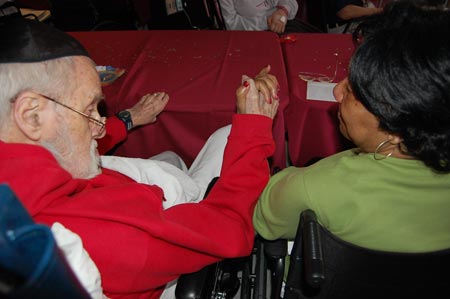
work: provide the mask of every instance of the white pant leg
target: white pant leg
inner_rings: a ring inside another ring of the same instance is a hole
[[[210,136],[201,150],[188,170],[185,163],[176,153],[168,151],[159,154],[148,159],[130,158],[111,156],[101,156],[103,166],[120,172],[132,178],[137,182],[157,185],[163,189],[167,200],[164,203],[164,207],[167,208],[175,204],[201,200],[211,180],[220,175],[224,151],[231,128],[231,124],[219,129]]]
[[[224,150],[231,130],[231,125],[228,125],[219,129],[210,136],[197,156],[189,169],[188,174],[197,184],[200,189],[200,194],[203,195],[212,179],[220,175],[223,159]]]
[[[176,279],[168,283],[167,284],[163,292],[160,297],[160,299],[175,299],[175,291],[178,279]]]
[[[180,203],[191,202],[196,202],[202,195],[196,183],[186,172],[179,168],[180,166],[186,170],[186,166],[182,160],[174,153],[166,152],[155,157],[148,159],[130,158],[114,156],[101,156],[102,165],[106,168],[112,169],[126,175],[136,181],[140,183],[159,186],[164,192],[165,201],[162,202],[165,209]],[[177,166],[172,165],[168,160],[175,161]]]

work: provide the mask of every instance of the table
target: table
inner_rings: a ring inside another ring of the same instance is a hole
[[[272,160],[272,166],[282,168],[286,166],[284,113],[289,101],[287,80],[282,52],[277,34],[269,32],[221,31],[150,31],[92,32],[76,32],[70,33],[85,46],[94,60],[99,65],[109,65],[126,69],[126,73],[110,86],[104,87],[108,115],[129,107],[139,100],[146,93],[165,91],[170,95],[170,101],[156,123],[133,130],[125,142],[118,147],[114,154],[124,156],[146,158],[166,150],[176,151],[189,165],[200,150],[207,138],[217,129],[231,122],[231,117],[235,110],[235,91],[240,83],[242,73],[253,77],[267,64],[272,65],[272,73],[278,77],[280,88],[280,108],[274,123],[274,136],[276,144],[276,151]]]
[[[282,46],[287,70],[287,74],[290,91],[290,102],[285,114],[288,143],[288,150],[291,163],[296,166],[302,166],[312,158],[329,156],[350,146],[341,135],[338,128],[337,110],[338,106],[337,102],[329,102],[306,99],[307,87],[307,82],[299,78],[299,72],[307,72],[320,73],[332,77],[335,69],[336,61],[335,53],[338,53],[337,60],[338,66],[335,80],[332,82],[338,82],[346,76],[349,61],[354,49],[350,34],[294,34],[296,41]]]

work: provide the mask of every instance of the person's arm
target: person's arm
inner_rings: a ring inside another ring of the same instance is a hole
[[[296,1],[290,0],[286,0],[284,1],[280,1],[277,6],[275,11],[268,17],[267,21],[269,30],[270,30],[276,33],[284,33],[286,25],[288,19],[293,19],[296,14],[298,9],[298,5]]]
[[[190,230],[201,230],[203,234],[202,238],[222,240],[219,251],[228,251],[227,255],[234,251],[238,256],[248,254],[252,247],[254,230],[251,221],[254,204],[269,178],[269,167],[267,158],[273,154],[274,148],[274,143],[272,135],[272,121],[277,111],[279,103],[277,92],[278,83],[275,77],[269,74],[271,66],[267,66],[253,79],[243,75],[241,86],[236,91],[237,114],[233,116],[233,121],[224,154],[220,177],[206,198],[196,205],[184,205],[180,208],[177,206],[167,210],[166,219],[172,219],[182,222],[184,227]],[[214,223],[215,229],[203,227],[205,223]],[[217,236],[214,232],[218,227],[221,233]],[[197,220],[191,218],[195,213]],[[194,241],[192,246],[199,246]],[[219,215],[212,210],[220,211]],[[186,211],[192,209],[192,213]]]
[[[253,222],[256,231],[264,238],[269,240],[273,240],[281,238],[293,238],[295,235],[299,218],[300,212],[308,208],[308,197],[303,179],[303,172],[301,168],[289,167],[279,172],[272,177],[262,193],[254,211]]]
[[[161,259],[161,262],[155,261],[152,265],[156,272],[182,274],[180,263],[190,272],[196,270],[203,265],[228,257],[244,256],[249,254],[253,246],[254,232],[252,221],[253,209],[259,195],[268,181],[270,174],[269,166],[267,158],[273,154],[274,148],[274,143],[272,135],[272,120],[276,113],[279,103],[277,96],[277,82],[276,78],[268,74],[270,67],[266,67],[256,78],[257,83],[244,75],[242,86],[237,89],[237,110],[238,114],[234,115],[231,130],[225,150],[220,177],[206,198],[197,204],[184,204],[175,206],[164,211],[164,218],[169,226],[177,227],[177,233],[165,235],[165,239],[171,243],[179,245],[165,247],[166,259]]]
[[[112,117],[109,117],[106,124],[104,137],[97,140],[98,146],[98,150],[101,155],[112,149],[116,145],[127,137],[127,132],[133,128],[155,122],[158,115],[163,111],[169,100],[168,94],[161,92],[150,94],[146,94],[132,107],[122,111]],[[127,113],[122,117],[123,112]]]
[[[224,19],[227,30],[268,30],[267,24],[267,20],[265,15],[259,15],[255,14],[254,16],[244,16],[239,14],[234,6],[234,0],[220,0],[222,15]]]
[[[336,13],[337,17],[338,17],[343,20],[348,20],[362,17],[371,15],[382,11],[382,8],[372,7],[363,7],[355,5],[346,5]]]

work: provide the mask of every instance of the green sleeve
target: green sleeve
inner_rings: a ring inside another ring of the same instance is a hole
[[[299,219],[300,212],[308,208],[309,198],[304,183],[304,168],[289,167],[281,171],[272,177],[261,195],[254,212],[253,221],[256,231],[264,238],[270,240],[281,238],[285,238],[292,239],[295,235]]]

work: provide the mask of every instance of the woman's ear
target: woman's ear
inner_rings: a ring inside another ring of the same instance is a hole
[[[394,145],[400,145],[403,141],[403,140],[400,136],[391,134],[390,133],[388,137],[389,143],[390,143]]]
[[[23,92],[18,96],[14,102],[12,109],[14,110],[12,115],[17,127],[21,132],[25,136],[31,141],[39,141],[42,136],[42,131],[48,114],[44,112],[48,109],[48,101],[44,99],[35,93],[31,92]]]
[[[397,147],[400,152],[400,153],[405,154],[408,152],[406,147],[403,143],[403,138],[397,135],[389,134],[388,139],[389,137],[389,142],[395,146]]]

